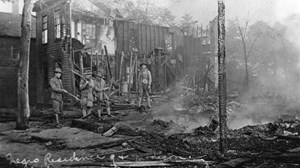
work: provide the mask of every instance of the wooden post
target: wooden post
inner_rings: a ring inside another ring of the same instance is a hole
[[[101,49],[101,62],[105,61],[104,60],[104,51],[105,50]]]
[[[96,69],[98,72],[99,61],[99,57],[98,59],[99,55],[98,57],[98,51],[96,51]]]
[[[122,77],[122,67],[124,56],[124,51],[121,52],[120,66],[119,73],[120,71],[119,76],[119,80],[121,83]]]
[[[83,63],[83,53],[81,53],[79,54],[80,60],[80,73],[82,76],[84,72]]]
[[[110,66],[110,62],[108,54],[107,48],[104,44],[105,53],[107,62],[107,67],[110,77],[107,79],[111,79],[112,78],[112,74]]]
[[[135,72],[136,76],[135,85],[135,89],[138,93],[138,55],[136,55],[135,60],[136,58],[135,65]]]
[[[226,102],[226,81],[225,60],[226,55],[225,48],[225,6],[223,0],[218,0],[218,77],[219,97],[219,123],[220,143],[220,152],[222,153],[226,152],[226,134],[227,126],[226,119],[227,121]]]
[[[130,58],[129,69],[129,73],[128,86],[129,92],[131,88],[131,82],[132,70],[133,58],[133,54],[134,53],[130,52]]]
[[[93,60],[93,49],[91,49],[90,62],[90,69],[92,73]]]
[[[167,64],[166,66],[167,62],[167,57],[165,54],[165,58],[164,69],[164,87],[165,91],[167,87]]]
[[[161,69],[161,56],[162,58],[161,54],[161,50],[159,49],[158,48],[158,53],[156,57],[157,57],[158,60],[156,68],[157,68],[156,72],[157,72],[156,76],[157,75],[156,81],[159,89],[160,89],[161,83],[162,82],[161,78],[162,80],[161,76],[162,72],[161,74],[162,67]]]

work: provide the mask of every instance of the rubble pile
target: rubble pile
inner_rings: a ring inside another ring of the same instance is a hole
[[[218,106],[218,98],[214,95],[185,94],[172,100],[165,101],[156,107],[152,108],[150,113],[138,111],[134,104],[114,104],[114,107],[121,109],[126,109],[126,111],[122,111],[113,112],[114,116],[110,117],[104,117],[100,119],[94,114],[87,118],[65,120],[63,128],[54,128],[51,132],[51,124],[46,119],[43,124],[36,127],[41,130],[45,130],[30,136],[34,142],[41,142],[48,150],[55,151],[71,150],[78,149],[88,151],[89,154],[98,155],[101,150],[109,150],[100,154],[101,157],[91,163],[86,164],[102,166],[105,165],[111,167],[111,157],[114,156],[115,161],[121,167],[147,167],[151,166],[162,167],[187,167],[193,165],[199,167],[239,167],[243,166],[248,168],[261,167],[295,167],[299,166],[300,154],[300,121],[287,115],[284,116],[279,120],[265,124],[249,125],[236,129],[227,129],[227,151],[223,155],[219,151]],[[245,109],[246,105],[241,103],[235,95],[231,95],[227,102],[228,122],[229,124],[235,116]],[[49,136],[48,131],[53,134],[55,130],[56,136]],[[186,127],[193,124],[195,124],[191,127]],[[47,139],[43,139],[45,135]]]
[[[284,132],[288,131],[294,134],[298,134],[300,130],[299,128],[300,120],[288,121],[284,121],[280,120],[272,123],[262,125],[248,126],[235,130],[228,130],[228,135],[227,144],[228,152],[223,156],[217,153],[219,144],[218,137],[218,129],[214,132],[207,127],[200,127],[195,129],[193,133],[184,133],[174,134],[170,136],[165,136],[161,134],[143,132],[145,133],[141,137],[134,140],[137,143],[151,151],[156,151],[153,153],[169,156],[175,155],[175,156],[195,158],[203,157],[208,160],[213,160],[219,162],[220,164],[226,160],[230,160],[238,158],[248,158],[251,162],[252,165],[256,165],[264,164],[270,160],[274,159],[275,156],[279,158],[277,166],[288,161],[286,160],[300,163],[294,160],[300,158],[300,152],[291,158],[284,158],[280,161],[280,155],[284,154],[293,149],[300,147],[300,137],[298,136],[291,137],[290,134],[285,135]]]

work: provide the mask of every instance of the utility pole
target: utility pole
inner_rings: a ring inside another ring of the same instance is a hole
[[[223,153],[226,151],[226,138],[227,122],[226,101],[226,81],[225,60],[226,55],[225,48],[225,6],[223,0],[218,0],[218,80],[219,100],[219,123],[220,143],[220,152]]]

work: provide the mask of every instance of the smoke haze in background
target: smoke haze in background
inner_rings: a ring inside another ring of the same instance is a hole
[[[285,71],[282,67],[278,67],[276,75],[270,73],[266,73],[257,77],[257,82],[259,86],[255,86],[251,91],[242,98],[243,100],[240,108],[236,108],[232,110],[228,110],[228,126],[232,129],[237,129],[247,125],[263,124],[265,123],[272,122],[280,118],[285,114],[294,115],[300,119],[300,77],[300,21],[300,1],[296,0],[225,0],[226,10],[226,19],[234,19],[238,17],[242,20],[246,18],[249,15],[250,24],[254,24],[257,21],[262,20],[272,26],[279,23],[287,27],[284,37],[292,43],[290,44],[297,49],[298,65],[299,66],[289,67],[295,70],[295,73],[290,73],[289,71]],[[206,125],[208,122],[208,118],[201,115],[201,108],[194,114],[190,112],[183,114],[184,109],[174,102],[166,105],[166,107],[172,107],[156,113],[155,116],[156,117],[167,122],[171,120],[182,127],[186,128],[185,132],[190,132],[195,128]],[[190,11],[194,16],[195,20],[200,20],[200,23],[206,23],[216,16],[217,5],[216,1],[208,1],[202,0],[198,1],[194,0],[188,0],[182,1],[178,0],[171,3],[169,8],[174,11],[178,18],[186,12],[184,11]],[[253,96],[257,98],[257,100],[253,100]]]

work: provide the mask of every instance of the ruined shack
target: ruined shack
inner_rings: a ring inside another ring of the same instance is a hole
[[[48,103],[50,99],[50,92],[48,82],[50,78],[55,74],[53,72],[56,67],[62,68],[63,72],[62,82],[65,87],[68,91],[74,94],[78,94],[79,77],[72,72],[71,69],[81,74],[85,70],[95,70],[103,69],[108,78],[114,77],[117,80],[130,82],[133,91],[135,87],[135,80],[138,66],[140,61],[147,61],[150,65],[152,71],[155,71],[154,80],[155,87],[159,90],[167,88],[166,80],[175,81],[175,72],[170,68],[175,67],[176,59],[171,59],[171,53],[175,51],[172,40],[175,33],[170,32],[168,27],[153,25],[140,24],[123,19],[118,10],[112,9],[108,9],[104,4],[78,0],[70,1],[64,0],[54,1],[47,0],[42,3],[36,3],[34,10],[37,14],[37,55],[39,55],[37,75],[37,79],[42,79],[37,81],[37,103]],[[83,65],[80,65],[80,57],[83,56]],[[107,53],[105,52],[104,45],[107,49]],[[71,101],[73,99],[67,98]]]

